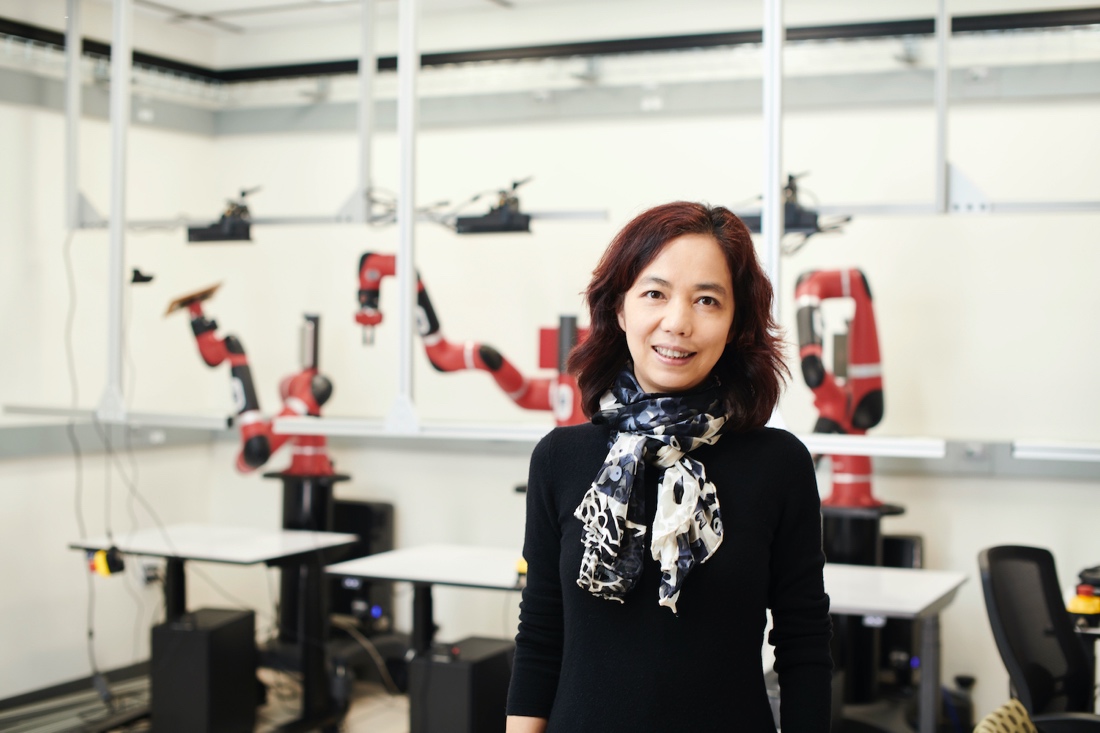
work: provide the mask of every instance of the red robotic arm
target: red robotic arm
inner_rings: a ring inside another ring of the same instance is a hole
[[[185,307],[191,315],[191,325],[201,357],[208,366],[217,368],[224,360],[230,363],[232,393],[237,414],[235,420],[240,431],[242,448],[236,459],[236,468],[242,472],[249,472],[265,464],[273,453],[291,438],[296,443],[289,473],[327,475],[333,472],[325,451],[324,437],[276,435],[272,431],[272,421],[262,415],[244,347],[237,337],[230,335],[221,338],[216,335],[217,323],[205,317],[202,302],[212,297],[219,285],[178,298],[169,305],[168,314]],[[331,394],[331,382],[317,371],[315,359],[300,372],[282,381],[280,391],[284,406],[279,416],[311,415],[319,416],[321,406]],[[316,318],[307,316],[307,322],[312,322],[316,333]]]
[[[882,376],[877,332],[870,290],[865,275],[858,269],[809,271],[798,278],[796,289],[797,317],[802,373],[807,384],[813,391],[819,416],[813,432],[863,435],[882,420],[884,412]],[[871,462],[869,456],[832,456],[833,472],[833,493],[823,503],[836,506],[876,506],[882,503],[871,495]],[[823,357],[821,302],[831,298],[851,298],[855,304],[855,314],[849,324],[846,347],[841,346],[833,356],[833,371],[827,369]]]
[[[443,372],[477,369],[488,372],[507,396],[524,409],[553,411],[559,425],[574,424],[584,421],[578,391],[572,377],[561,372],[557,378],[527,378],[505,357],[493,347],[475,342],[454,343],[449,341],[442,335],[440,323],[419,274],[417,280],[418,325],[428,358],[433,367]],[[379,309],[380,286],[382,279],[395,274],[395,255],[368,252],[361,257],[359,269],[359,311],[355,317],[356,322],[368,329],[381,323],[383,317]]]
[[[236,464],[244,470],[249,470],[264,464],[271,455],[270,426],[265,424],[259,410],[259,406],[246,353],[240,340],[231,335],[219,339],[216,333],[217,323],[205,317],[202,302],[212,297],[220,286],[216,285],[181,297],[170,303],[166,314],[186,308],[191,316],[191,326],[202,358],[207,365],[216,367],[228,359],[230,366],[232,395],[237,413],[236,422],[240,431],[242,447]]]
[[[320,408],[330,397],[332,390],[331,380],[318,372],[315,359],[298,373],[284,379],[280,384],[280,395],[283,401],[283,408],[277,417],[300,416],[320,417]],[[328,476],[334,473],[331,461],[327,455],[327,443],[324,436],[293,435],[279,434],[271,436],[272,454],[288,441],[292,441],[293,449],[291,464],[283,473],[287,475],[310,476]],[[238,459],[238,470],[248,470],[243,468]],[[270,422],[266,425],[270,432]]]

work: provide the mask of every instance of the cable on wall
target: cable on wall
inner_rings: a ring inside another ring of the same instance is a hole
[[[79,402],[79,384],[75,361],[75,352],[72,341],[77,299],[75,276],[73,271],[71,247],[76,231],[70,229],[65,239],[62,252],[68,292],[68,304],[64,333],[64,347],[70,387],[71,406],[76,409]],[[112,697],[106,678],[98,667],[95,651],[95,591],[94,578],[90,572],[86,572],[87,585],[86,602],[86,637],[87,653],[93,685],[100,698],[108,707],[112,707]],[[70,418],[65,428],[73,452],[75,477],[74,492],[74,507],[79,537],[83,541],[87,535],[83,506],[83,455],[75,429],[75,419]]]

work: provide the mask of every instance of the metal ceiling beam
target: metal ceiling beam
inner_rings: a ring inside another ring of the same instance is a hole
[[[640,53],[742,45],[762,44],[763,30],[736,31],[672,36],[651,37],[421,54],[421,66],[513,60]],[[359,61],[354,59],[231,69],[214,69],[140,52],[133,52],[134,62],[194,76],[211,81],[227,83],[298,77],[357,73]],[[1069,10],[965,16],[951,18],[951,33],[967,33],[1100,25],[1100,7]],[[936,18],[793,27],[786,30],[788,42],[861,39],[935,35]],[[64,33],[0,17],[0,33],[62,47],[65,42]],[[110,45],[84,38],[83,53],[110,57]],[[397,68],[397,57],[387,56],[376,59],[378,71],[391,71]]]

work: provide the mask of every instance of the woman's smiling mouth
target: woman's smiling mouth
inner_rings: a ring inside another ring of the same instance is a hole
[[[658,355],[668,359],[683,360],[695,354],[695,352],[690,352],[682,351],[660,346],[654,346],[653,349]]]

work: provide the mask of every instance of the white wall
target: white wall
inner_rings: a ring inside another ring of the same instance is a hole
[[[73,461],[65,457],[35,458],[0,461],[0,493],[4,508],[0,515],[0,546],[5,554],[4,593],[0,595],[0,646],[4,651],[0,668],[0,699],[89,675],[87,636],[89,585],[94,598],[95,656],[100,669],[114,669],[149,657],[149,624],[162,615],[163,603],[157,586],[142,587],[139,560],[130,558],[125,574],[104,578],[89,573],[83,554],[66,548],[79,537],[78,507],[89,536],[103,535],[109,506],[114,537],[122,537],[133,528],[151,526],[155,522],[142,499],[166,522],[202,521],[206,518],[213,464],[202,449],[164,449],[136,455],[136,496],[115,472],[108,501],[103,454],[85,456],[81,489]],[[210,593],[192,573],[194,597],[199,602]],[[135,476],[129,457],[122,450],[116,457],[128,476]]]
[[[1088,319],[1098,309],[1096,214],[858,219],[841,235],[817,238],[783,264],[783,320],[791,329],[793,278],[809,267],[862,266],[873,288],[885,367],[887,417],[875,434],[1005,440],[1023,437],[1097,441],[1100,391],[1087,366],[1100,362],[1100,344]],[[666,117],[424,132],[419,144],[419,201],[452,200],[529,175],[536,177],[521,193],[526,209],[607,208],[608,222],[534,223],[531,236],[461,238],[427,224],[418,229],[418,262],[448,336],[494,344],[526,372],[535,372],[537,327],[577,310],[589,270],[613,232],[640,209],[677,197],[734,205],[758,193],[761,133],[756,117]],[[128,263],[157,276],[151,285],[127,288],[131,310],[128,394],[135,408],[223,413],[228,410],[227,375],[201,365],[183,315],[161,317],[172,297],[223,280],[208,313],[246,344],[265,409],[277,408],[276,381],[297,368],[297,330],[303,311],[322,314],[322,365],[337,388],[326,414],[381,416],[391,403],[395,380],[394,289],[382,295],[387,316],[372,347],[363,347],[354,320],[357,258],[364,250],[394,251],[396,230],[347,227],[257,227],[251,245],[186,245],[181,232],[129,236]],[[1096,482],[886,475],[875,483],[879,498],[907,506],[907,514],[884,521],[884,530],[924,534],[929,566],[965,571],[971,578],[944,617],[944,674],[976,673],[978,714],[1003,702],[1008,685],[986,624],[976,567],[977,550],[994,543],[1023,542],[1052,548],[1067,586],[1079,568],[1097,563],[1089,518],[1100,508]],[[62,259],[62,117],[42,111],[0,105],[0,223],[1,341],[9,346],[0,403],[68,403],[63,343],[67,297]],[[1,602],[0,698],[85,675],[82,562],[64,546],[73,536],[73,471],[67,458],[0,461],[0,490],[7,496],[0,534],[0,552],[27,560],[9,567],[13,581]],[[264,185],[252,202],[255,215],[331,212],[355,185],[353,134],[266,135],[214,140],[136,128],[131,136],[129,213],[132,217],[211,216],[240,186]],[[340,469],[355,477],[338,494],[395,502],[400,545],[439,540],[519,547],[522,537],[522,498],[511,490],[527,476],[523,452],[418,451],[407,447],[342,445],[334,451]],[[1100,103],[1095,101],[962,105],[951,111],[951,159],[995,199],[1099,199]],[[802,184],[826,203],[930,200],[932,188],[932,110],[924,107],[805,112],[788,116],[785,167],[812,173]],[[165,522],[199,519],[235,524],[278,525],[279,485],[232,472],[233,445],[138,453],[142,491]],[[106,234],[81,231],[73,242],[79,303],[74,334],[83,406],[95,405],[104,377]],[[484,374],[437,375],[416,351],[416,397],[423,419],[548,424],[547,416],[512,407]],[[97,582],[100,665],[119,666],[144,657],[144,636],[135,640],[137,607],[118,578]],[[515,598],[456,591],[437,596],[441,638],[500,632],[514,624]],[[84,122],[82,187],[101,212],[107,210],[107,129],[102,123]],[[208,575],[237,597],[268,613],[267,570],[208,568]],[[782,407],[788,426],[805,432],[813,423],[811,400],[796,371]],[[103,465],[98,457],[88,462],[86,508],[91,533],[103,532]],[[396,189],[394,137],[381,135],[375,145],[377,185]],[[192,583],[193,606],[231,604],[200,578]],[[130,522],[116,476],[115,532]],[[140,591],[147,608],[156,594]]]
[[[134,528],[154,526],[157,521],[145,508],[146,501],[162,522],[204,521],[209,513],[212,462],[209,447],[159,449],[127,456],[124,436],[114,436],[117,453],[109,479],[100,441],[83,442],[84,470],[79,485],[74,460],[66,456],[0,461],[0,490],[5,508],[0,514],[0,544],[9,559],[3,576],[7,590],[0,598],[0,648],[4,649],[0,672],[0,699],[90,674],[85,639],[88,575],[83,555],[66,547],[78,537],[77,504],[90,537],[112,531],[118,537]],[[63,118],[43,110],[0,105],[0,158],[6,162],[0,175],[0,286],[0,339],[8,345],[1,404],[69,406],[73,398],[67,371],[65,327],[69,301],[64,255],[66,238],[63,223]],[[131,206],[148,211],[177,206],[217,206],[217,195],[205,196],[202,177],[213,151],[213,141],[136,129],[130,141]],[[70,243],[76,294],[72,338],[79,406],[94,407],[101,396],[106,368],[106,233],[79,232]],[[148,625],[161,614],[160,590],[141,588],[136,560],[123,577],[94,578],[96,653],[99,667],[112,669],[148,658]],[[107,211],[107,125],[87,121],[82,127],[81,186],[97,209]],[[142,256],[166,242],[155,234],[130,237],[131,264],[147,269]],[[143,373],[127,358],[126,391],[131,395],[147,376],[156,384],[157,359]],[[159,318],[167,302],[142,300],[143,292],[135,288],[130,304],[136,314],[151,308]],[[194,603],[212,605],[205,578],[191,573]],[[134,356],[153,345],[146,335],[131,329]],[[169,366],[161,390],[181,389],[178,376]],[[2,415],[5,426],[33,421],[17,415]]]

